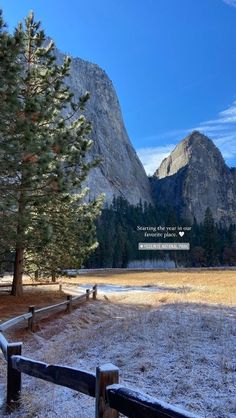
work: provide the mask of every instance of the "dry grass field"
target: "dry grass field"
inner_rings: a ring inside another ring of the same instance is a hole
[[[228,306],[236,306],[236,271],[230,270],[185,270],[183,271],[169,271],[121,272],[113,273],[109,272],[99,272],[95,274],[89,274],[78,276],[75,278],[63,279],[63,282],[71,283],[86,284],[109,284],[127,286],[157,286],[164,291],[163,293],[151,294],[145,296],[145,302],[152,303],[165,301],[169,303],[182,301],[187,302],[217,304],[222,304]],[[143,295],[132,295],[129,302],[136,303],[142,303],[143,299]],[[128,295],[122,300],[127,301]]]

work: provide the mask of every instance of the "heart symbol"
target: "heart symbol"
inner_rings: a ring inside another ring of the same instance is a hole
[[[179,234],[182,238],[183,237],[185,233],[184,231],[180,231]]]

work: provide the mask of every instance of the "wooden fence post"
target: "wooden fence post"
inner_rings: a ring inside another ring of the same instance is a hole
[[[106,401],[106,386],[119,383],[119,371],[118,367],[117,367],[112,364],[107,364],[102,366],[97,367],[96,372],[96,407],[95,418],[118,418],[119,414],[116,410],[110,408]]]
[[[97,296],[97,285],[94,285],[93,288],[93,300],[96,300]]]
[[[18,407],[19,405],[21,390],[21,372],[18,371],[12,368],[11,360],[11,356],[16,355],[21,355],[22,347],[22,343],[10,343],[8,344],[7,353],[7,410],[10,411]]]
[[[62,290],[62,284],[59,284],[59,291],[61,294]]]
[[[32,305],[28,307],[28,312],[31,313],[32,313],[32,317],[28,319],[28,329],[32,332],[34,332],[35,326],[34,328],[35,320],[35,306]]]
[[[89,299],[90,289],[86,289],[86,301],[90,300]]]
[[[69,313],[71,313],[72,309],[72,297],[71,295],[67,295],[67,299],[68,303],[66,308],[66,312]]]

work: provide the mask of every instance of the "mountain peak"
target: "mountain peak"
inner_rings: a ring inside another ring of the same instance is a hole
[[[200,132],[196,130],[194,130],[176,146],[169,156],[163,160],[160,166],[153,175],[159,179],[174,175],[175,174],[184,167],[190,164],[201,164],[206,163],[206,166],[210,155],[213,159],[217,159],[221,161],[221,164],[225,164],[222,156],[220,152],[211,139],[206,136]]]
[[[194,130],[184,139],[180,142],[179,146],[181,143],[181,142],[185,142],[190,146],[195,146],[198,144],[200,144],[208,148],[209,147],[211,147],[216,148],[216,147],[213,141],[208,137],[202,133],[196,130]]]
[[[161,205],[169,205],[175,208],[184,218],[193,220],[194,216],[199,223],[203,221],[205,212],[208,206],[211,210],[216,221],[225,224],[236,223],[236,171],[229,168],[225,162],[220,152],[211,139],[198,131],[194,131],[178,144],[168,157],[163,161],[151,180],[152,188],[155,200]]]

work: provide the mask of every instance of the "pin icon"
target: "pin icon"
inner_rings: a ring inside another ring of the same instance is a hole
[[[180,237],[183,237],[185,233],[184,231],[180,231],[179,233]]]

